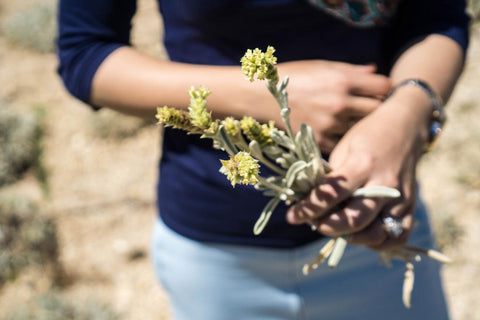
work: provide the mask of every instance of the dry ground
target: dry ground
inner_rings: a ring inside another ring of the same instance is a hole
[[[149,237],[155,215],[154,202],[154,190],[159,150],[159,129],[153,125],[143,129],[133,136],[124,140],[99,138],[92,127],[92,112],[66,93],[54,71],[58,62],[53,54],[40,55],[8,44],[0,36],[0,97],[17,109],[27,110],[34,104],[43,104],[47,112],[47,134],[44,144],[46,165],[49,171],[51,194],[46,197],[33,177],[28,176],[20,182],[1,191],[27,195],[40,203],[45,213],[57,220],[61,245],[61,259],[71,283],[62,290],[62,294],[75,301],[94,299],[109,305],[125,319],[169,319],[168,303],[161,289],[157,284],[148,257]],[[454,320],[480,319],[476,304],[480,299],[479,279],[480,275],[480,150],[479,146],[480,94],[480,58],[479,35],[475,27],[467,68],[449,105],[450,121],[436,151],[425,158],[421,165],[420,174],[425,198],[432,212],[432,217],[442,237],[448,236],[446,226],[448,221],[455,221],[464,235],[444,249],[455,261],[444,268],[445,287]],[[0,315],[5,311],[20,306],[31,297],[49,290],[49,282],[39,271],[31,270],[0,290]],[[160,58],[166,57],[157,42],[162,32],[153,0],[141,0],[138,14],[135,20],[134,42],[142,50]],[[0,19],[36,1],[32,0],[12,1],[0,0]],[[136,254],[139,259],[131,259]]]

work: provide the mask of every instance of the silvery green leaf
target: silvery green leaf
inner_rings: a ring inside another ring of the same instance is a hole
[[[397,198],[401,196],[401,195],[400,191],[394,188],[387,187],[383,186],[372,186],[370,187],[365,187],[357,189],[352,195],[352,196],[357,197],[378,197],[393,198]]]
[[[266,83],[266,85],[271,94],[276,97],[278,93],[277,87],[274,84],[267,80]]]
[[[253,231],[255,235],[259,235],[263,230],[267,224],[270,218],[273,211],[276,207],[279,204],[280,200],[277,196],[269,201],[263,210],[260,216],[255,224]]]
[[[319,265],[323,263],[326,258],[330,255],[333,249],[335,243],[335,239],[331,239],[320,249],[319,253],[315,259],[314,259],[309,263],[304,265],[302,269],[302,271],[304,275],[308,275],[310,270],[313,269],[317,269]]]
[[[432,249],[428,249],[426,255],[431,258],[440,262],[445,263],[451,263],[453,260],[449,258],[449,257],[438,251]]]
[[[228,154],[233,156],[234,155],[239,151],[231,141],[223,126],[220,129],[220,134],[219,132],[218,140],[223,148]]]
[[[265,165],[278,174],[282,174],[281,175],[285,174],[285,171],[281,168],[280,168],[276,165],[266,158],[264,156],[261,149],[260,144],[255,140],[251,140],[248,146],[250,153],[251,153],[253,157],[260,161],[261,163]]]
[[[268,187],[260,183],[256,183],[254,186],[255,189],[259,191],[262,191],[268,189]]]
[[[214,140],[213,143],[213,148],[219,150],[223,150],[223,149],[220,142],[218,140]]]
[[[315,185],[318,185],[321,181],[326,173],[326,171],[323,165],[322,166],[323,162],[327,162],[322,158],[321,152],[315,140],[313,130],[309,125],[301,128],[306,131],[305,135],[307,138],[307,143],[312,154],[312,159],[313,169],[315,173]]]
[[[275,159],[275,162],[281,166],[282,168],[287,169],[290,167],[290,163],[285,159],[280,157]]]
[[[411,307],[411,294],[413,290],[414,282],[414,267],[412,263],[407,261],[406,266],[406,270],[404,276],[403,290],[402,299],[405,307],[408,309]]]
[[[331,254],[328,261],[328,265],[331,269],[337,266],[344,253],[347,243],[346,239],[342,237],[337,237],[339,238],[336,238],[334,246]]]
[[[295,145],[291,139],[282,131],[275,130],[271,130],[270,132],[270,136],[274,142],[281,146],[291,150],[295,150]]]
[[[310,177],[311,182],[316,180],[312,177],[314,177],[316,173],[314,164],[314,160],[313,160],[309,162],[308,163],[303,172],[304,172],[307,177]],[[312,185],[314,186],[318,184],[319,183],[316,183]]]
[[[307,154],[311,154],[315,147],[310,144],[308,128],[310,128],[310,127],[303,123],[301,126],[300,131],[302,134],[302,139],[301,143],[304,150]]]
[[[279,87],[279,91],[281,92],[285,90],[287,86],[289,81],[289,77],[287,75],[282,82]]]
[[[297,146],[302,144],[304,139],[303,138],[302,130],[301,130],[299,131],[298,131],[295,137],[295,142]]]
[[[234,136],[229,136],[231,137],[231,141],[241,150],[243,151],[247,151],[248,149],[248,144],[240,131]],[[234,121],[237,123],[240,121],[236,120]]]
[[[282,108],[280,113],[282,117],[286,117],[285,118],[290,116],[291,110],[291,109],[287,107],[284,107]]]
[[[295,155],[295,154],[288,152],[286,152],[282,154],[282,157],[290,163],[290,165],[294,163],[299,160]]]
[[[308,161],[308,156],[309,152],[305,145],[305,141],[304,132],[301,130],[296,134],[295,139],[295,143],[297,147],[296,149],[296,153],[300,159],[307,161]]]
[[[280,164],[281,165],[285,164],[287,169],[294,163],[299,160],[294,154],[285,152],[280,156],[275,159],[276,163]],[[282,159],[284,160],[281,160]]]
[[[449,257],[438,251],[431,249],[424,249],[419,247],[411,246],[405,246],[405,248],[404,249],[410,252],[415,253],[421,254],[443,263],[450,263],[453,261]]]
[[[262,148],[262,151],[267,155],[272,158],[275,158],[281,155],[284,151],[284,150],[279,147],[275,145],[269,145],[271,146],[266,146]]]
[[[311,182],[311,180],[304,170],[302,172],[297,173],[296,178],[294,184],[296,193],[300,193],[305,194],[309,193],[314,186]]]
[[[279,185],[283,184],[282,183],[283,177],[279,176],[275,176],[273,175],[271,176],[270,176],[264,179],[266,180],[264,181],[268,181],[267,182]]]
[[[288,170],[285,177],[286,178],[285,187],[290,188],[294,182],[297,174],[303,170],[307,165],[308,164],[304,161],[300,160],[292,164]]]
[[[256,158],[262,158],[263,156],[260,145],[257,140],[251,140],[249,144],[250,153]]]
[[[279,196],[279,192],[275,190],[270,189],[266,189],[263,193],[264,196],[271,197],[275,197]]]

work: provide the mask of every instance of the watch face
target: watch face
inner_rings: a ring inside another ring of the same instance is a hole
[[[309,0],[309,2],[318,8],[344,21],[349,24],[357,26],[362,26],[366,27],[371,26],[385,24],[394,13],[401,0]]]

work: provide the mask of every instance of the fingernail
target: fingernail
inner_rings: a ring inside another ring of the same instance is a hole
[[[297,218],[293,210],[289,210],[287,213],[286,218],[287,222],[291,224],[298,224]]]

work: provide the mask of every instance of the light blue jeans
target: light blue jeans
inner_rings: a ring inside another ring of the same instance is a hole
[[[344,256],[336,269],[329,269],[326,265],[322,265],[307,276],[302,275],[302,266],[314,258],[326,239],[293,249],[279,249],[197,242],[177,234],[158,220],[154,230],[152,254],[156,274],[169,296],[175,320],[270,320],[304,319],[313,320],[366,320],[429,319],[442,320],[449,319],[439,273],[439,264],[427,258],[415,263],[415,284],[412,296],[412,308],[407,310],[401,302],[404,268],[404,262],[394,262],[393,268],[378,265],[378,254],[359,246],[348,246]],[[419,222],[409,243],[427,248],[433,245],[425,209],[420,202],[416,212],[416,218]]]

